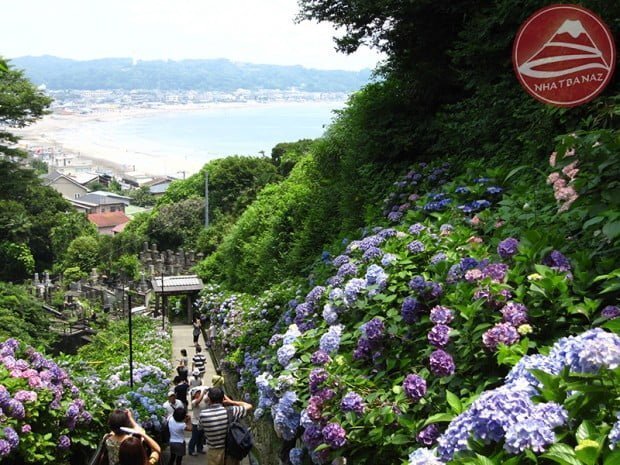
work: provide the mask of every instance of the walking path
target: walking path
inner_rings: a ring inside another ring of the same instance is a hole
[[[196,352],[193,344],[192,329],[192,325],[182,325],[172,325],[172,360],[175,369],[181,356],[180,349],[186,349],[188,354],[189,364],[189,373],[191,378],[191,359]],[[199,342],[202,348],[202,353],[207,356],[207,361],[205,374],[203,380],[203,385],[211,385],[212,377],[216,374],[213,361],[211,358],[202,335],[200,335]],[[188,453],[183,459],[183,465],[206,465],[206,455],[190,456]],[[191,437],[191,432],[186,430],[185,435],[186,444],[188,444]],[[246,465],[250,463],[247,458],[241,461],[241,465]],[[171,376],[171,380],[176,373],[176,368]],[[165,461],[168,457],[166,450],[166,456]]]

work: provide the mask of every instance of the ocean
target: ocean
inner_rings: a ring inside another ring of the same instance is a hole
[[[268,157],[273,147],[280,142],[291,142],[306,138],[316,138],[321,136],[334,117],[333,110],[344,108],[344,102],[306,102],[274,103],[215,107],[207,109],[152,114],[113,121],[98,121],[85,124],[80,131],[102,145],[117,147],[120,152],[132,153],[137,164],[136,169],[148,171],[148,159],[159,166],[165,160],[166,172],[178,167],[192,171],[211,160],[231,155],[260,156],[262,151]],[[127,164],[132,160],[116,160]],[[144,162],[140,155],[145,155]]]

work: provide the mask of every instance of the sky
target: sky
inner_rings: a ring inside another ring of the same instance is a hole
[[[298,9],[296,0],[1,0],[0,56],[11,58],[28,55],[51,55],[82,60],[109,57],[129,57],[142,60],[163,59],[198,59],[225,58],[235,61],[266,64],[301,65],[310,68],[358,70],[364,68],[373,68],[382,57],[372,49],[364,48],[349,56],[336,52],[332,38],[337,33],[330,24],[305,21],[299,24],[293,22]]]

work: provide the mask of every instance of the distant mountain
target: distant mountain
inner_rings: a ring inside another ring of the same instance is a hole
[[[32,56],[13,58],[10,63],[17,68],[25,70],[27,76],[37,85],[45,84],[48,89],[56,90],[67,89],[87,90],[102,89],[139,89],[233,91],[240,88],[253,90],[264,89],[286,89],[295,88],[310,92],[350,92],[358,89],[368,82],[371,72],[368,68],[357,72],[347,71],[307,69],[301,66],[283,66],[232,62],[226,59],[167,61],[137,61],[135,64],[131,58],[110,58],[84,61],[80,61],[49,56],[32,57]]]

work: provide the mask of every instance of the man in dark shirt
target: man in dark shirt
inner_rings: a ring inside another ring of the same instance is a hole
[[[225,396],[223,392],[220,388],[211,388],[208,392],[208,397],[209,403],[206,408],[201,411],[200,418],[200,423],[204,431],[206,438],[208,447],[207,452],[207,465],[238,465],[239,461],[229,457],[225,459],[225,444],[228,427],[228,417],[227,410],[231,411],[231,422],[243,417],[254,407],[250,404],[242,401],[234,401]]]

